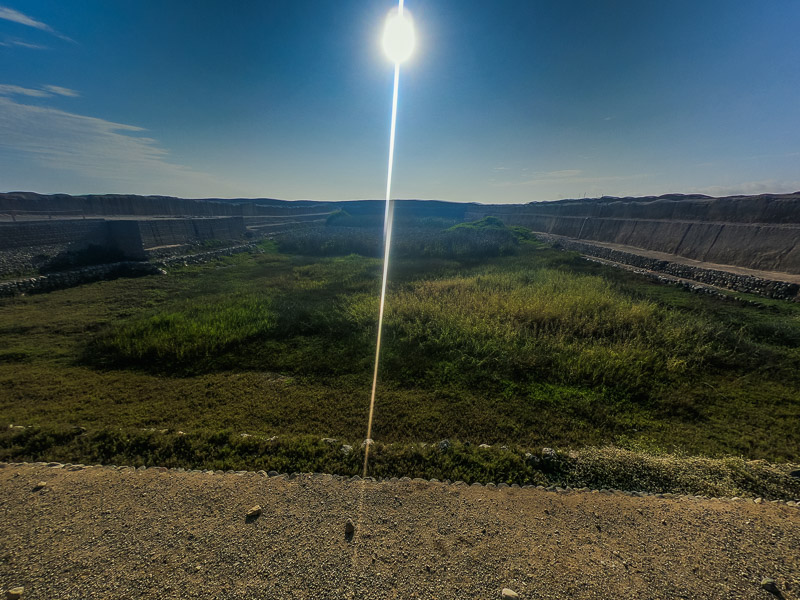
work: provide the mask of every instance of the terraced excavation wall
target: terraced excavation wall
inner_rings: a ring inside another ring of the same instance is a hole
[[[187,199],[162,196],[143,196],[118,194],[75,196],[64,194],[45,195],[29,192],[0,193],[0,214],[27,216],[39,214],[56,216],[68,214],[74,216],[162,216],[185,217],[234,216],[262,216],[294,214],[298,212],[308,212],[308,207],[315,203],[305,202],[283,202],[270,199],[254,200]]]
[[[720,198],[674,195],[640,198],[609,198],[530,203],[523,205],[459,203],[407,200],[397,201],[395,216],[433,217],[470,221],[490,215],[499,217],[509,224],[525,225],[535,231],[581,240],[614,243],[641,249],[663,252],[705,262],[796,274],[800,274],[800,193],[779,195],[741,196]],[[383,201],[361,201],[334,203],[288,202],[266,199],[253,201],[189,200],[176,198],[115,195],[93,196],[42,195],[25,192],[0,194],[0,219],[22,218],[25,211],[40,216],[48,211],[69,211],[83,215],[172,215],[173,219],[139,220],[142,248],[149,248],[183,243],[188,239],[233,237],[232,233],[211,232],[204,238],[203,228],[239,228],[241,220],[253,233],[265,233],[321,222],[333,209],[342,208],[351,214],[383,214]],[[131,249],[135,244],[135,232],[130,231],[127,240]],[[211,215],[239,220],[196,219]],[[185,219],[175,219],[179,215],[192,215]],[[76,230],[88,225],[70,226]]]
[[[184,244],[193,240],[232,240],[242,238],[245,234],[245,227],[242,217],[228,217],[226,218],[191,219],[166,219],[135,221],[141,237],[141,242],[144,249],[162,246]]]
[[[510,206],[480,207],[467,217],[472,219],[488,214],[499,216],[508,224],[520,224],[539,232],[568,237],[572,239],[613,243],[672,254],[700,261],[763,270],[800,274],[800,197],[795,194],[786,197],[726,199],[669,199],[597,201],[568,201]]]
[[[146,250],[154,247],[185,244],[190,242],[214,239],[221,240],[238,240],[243,238],[246,232],[243,217],[220,217],[215,218],[180,219],[124,220],[82,219],[8,222],[0,224],[0,276],[24,273],[40,269],[57,257],[70,255],[85,249],[92,245],[119,251],[128,259],[142,260],[146,258]]]

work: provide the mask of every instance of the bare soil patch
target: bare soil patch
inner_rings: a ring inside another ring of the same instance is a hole
[[[371,482],[343,480],[326,475],[268,477],[254,473],[215,475],[150,469],[142,471],[90,468],[77,471],[28,465],[0,468],[0,589],[25,586],[24,599],[210,598],[500,598],[503,587],[516,591],[520,598],[775,598],[761,587],[763,577],[772,577],[784,598],[800,598],[800,509],[780,504],[688,498],[634,497],[618,494],[450,485],[420,481]],[[344,533],[348,518],[356,525],[352,540]],[[256,519],[245,517],[255,504],[263,510]]]

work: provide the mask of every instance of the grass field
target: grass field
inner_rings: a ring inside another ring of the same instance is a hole
[[[483,242],[505,244],[496,256],[479,259],[473,250],[457,253],[465,232],[456,232],[451,246],[416,256],[400,253],[390,272],[385,342],[373,436],[384,444],[449,441],[461,443],[576,449],[609,445],[644,452],[790,461],[800,461],[800,305],[759,299],[757,306],[692,293],[598,265],[530,241],[518,233],[514,243],[494,232],[480,232]],[[174,268],[169,275],[102,282],[42,295],[0,300],[0,414],[3,422],[59,431],[81,426],[92,432],[135,431],[151,428],[202,436],[250,434],[261,440],[275,435],[329,437],[357,443],[364,437],[376,328],[380,260],[360,255],[309,257],[280,251],[268,242],[263,254],[242,254],[199,266]],[[24,455],[35,436],[12,442],[8,432],[0,443],[7,455]]]

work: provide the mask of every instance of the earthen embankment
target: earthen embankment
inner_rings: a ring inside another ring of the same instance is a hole
[[[520,224],[538,232],[590,242],[614,243],[644,250],[662,252],[694,260],[767,271],[800,274],[800,192],[795,194],[747,196],[716,198],[699,195],[672,195],[637,198],[608,198],[529,203],[524,205],[497,204],[491,205],[450,203],[437,201],[402,200],[396,202],[395,215],[456,220],[474,220],[490,215],[500,217],[509,225]],[[96,196],[41,195],[25,192],[0,194],[0,219],[41,219],[53,214],[69,214],[74,221],[91,215],[119,219],[141,217],[140,223],[153,219],[152,225],[140,224],[144,248],[162,246],[189,238],[188,229],[194,227],[194,239],[204,239],[198,228],[211,226],[211,222],[179,223],[176,216],[195,220],[201,217],[244,219],[244,226],[254,232],[275,231],[319,221],[332,211],[341,208],[355,215],[383,215],[383,203],[379,201],[360,201],[335,203],[309,202],[286,202],[272,199],[236,200],[190,200],[171,197],[114,195]],[[155,224],[158,216],[171,216],[175,221],[169,224]]]

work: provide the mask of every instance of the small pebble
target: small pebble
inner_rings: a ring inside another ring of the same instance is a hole
[[[501,594],[503,598],[517,598],[520,596],[515,591],[509,588],[503,588]]]
[[[777,587],[776,582],[773,578],[766,577],[762,579],[761,584],[761,588],[769,592],[778,595],[779,591]]]
[[[6,593],[6,600],[17,600],[22,598],[24,591],[24,587],[16,587],[14,588],[10,588]]]

